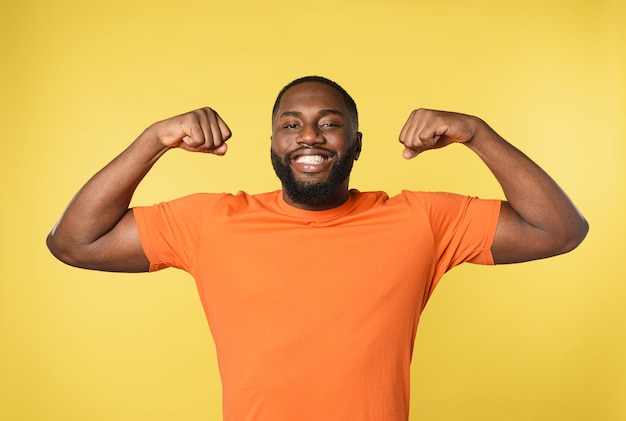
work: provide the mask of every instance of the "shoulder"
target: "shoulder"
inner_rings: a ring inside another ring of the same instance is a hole
[[[161,207],[171,207],[197,209],[206,209],[206,207],[219,206],[232,206],[239,207],[254,203],[262,203],[274,201],[278,192],[271,192],[259,194],[251,194],[241,191],[235,194],[229,193],[208,193],[204,192],[191,194],[170,200],[158,203],[152,206]],[[139,206],[142,207],[153,207],[151,206]]]
[[[390,201],[395,202],[405,202],[411,205],[427,208],[453,208],[464,207],[474,202],[478,202],[485,201],[477,197],[448,192],[414,191],[403,190],[402,192],[390,198]]]
[[[446,203],[455,202],[462,200],[463,196],[448,193],[432,192],[412,191],[404,190],[397,194],[390,196],[387,192],[381,191],[368,191],[362,192],[354,189],[350,191],[350,197],[359,208],[366,207],[396,207],[421,208],[435,206],[439,206]]]
[[[449,223],[455,220],[470,219],[474,220],[481,219],[496,220],[500,209],[501,201],[492,199],[482,199],[477,197],[446,192],[407,191],[405,190],[389,199],[389,203],[408,207],[428,217],[434,224]]]

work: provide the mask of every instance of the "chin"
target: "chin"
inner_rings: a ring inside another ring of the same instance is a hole
[[[283,190],[292,201],[300,204],[313,206],[329,202],[336,198],[340,190],[347,190],[347,181],[351,171],[354,160],[354,156],[350,154],[343,155],[339,160],[334,163],[327,175],[320,174],[316,173],[303,180],[297,179],[291,167],[272,150],[271,153],[272,164],[275,171],[282,184]]]

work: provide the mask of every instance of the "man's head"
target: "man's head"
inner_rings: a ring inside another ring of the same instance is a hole
[[[272,109],[272,120],[274,120],[282,98],[285,92],[296,85],[307,82],[316,82],[323,83],[337,90],[342,96],[345,104],[349,112],[356,131],[358,131],[358,110],[355,102],[346,90],[337,83],[331,80],[321,76],[306,76],[295,80],[286,85],[278,94]]]
[[[328,79],[315,76],[299,79],[287,85],[279,94],[273,110],[272,127],[272,163],[277,174],[282,183],[284,197],[287,202],[297,207],[314,210],[328,209],[339,205],[348,199],[348,181],[354,160],[358,159],[361,149],[361,135],[358,131],[358,121],[355,103],[343,88]]]

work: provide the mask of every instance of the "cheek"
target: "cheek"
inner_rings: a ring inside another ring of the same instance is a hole
[[[284,151],[288,149],[290,145],[293,145],[293,136],[282,134],[274,134],[271,138],[271,148],[277,151]]]
[[[278,139],[274,137],[271,142],[270,146],[270,150],[272,154],[279,158],[281,161],[285,159],[286,154],[288,153],[288,149],[285,144],[285,143],[282,139]]]
[[[355,144],[353,140],[349,138],[342,136],[338,136],[331,139],[333,140],[327,138],[328,143],[333,145],[336,150],[341,153],[344,154],[355,149]]]

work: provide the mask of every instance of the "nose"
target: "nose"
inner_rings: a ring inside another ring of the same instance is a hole
[[[324,138],[317,126],[312,124],[305,124],[302,129],[298,134],[296,141],[299,145],[307,146],[310,147],[316,145],[321,144],[325,142]]]

